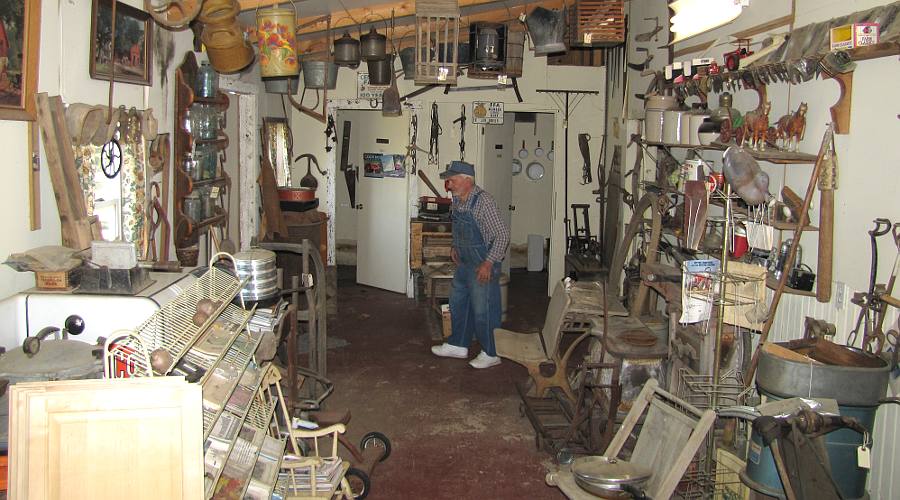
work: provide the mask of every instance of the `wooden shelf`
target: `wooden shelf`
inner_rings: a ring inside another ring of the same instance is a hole
[[[892,56],[896,55],[900,55],[900,39],[887,40],[874,45],[855,48],[844,51],[849,54],[851,61],[860,61]],[[757,70],[776,63],[774,61],[749,67],[749,68],[726,72],[722,74],[729,75],[735,72],[738,77],[742,77],[745,72],[750,71]],[[686,83],[667,83],[666,88],[676,88],[684,86]],[[797,61],[797,60],[782,61],[789,65]],[[783,82],[773,82],[776,83],[795,84],[788,81]],[[826,54],[819,54],[820,57]],[[798,85],[806,82],[799,82]]]
[[[771,226],[778,230],[789,230],[791,231],[796,230],[796,223],[792,222],[778,221],[769,222]],[[803,231],[817,231],[820,229],[816,226],[810,225],[806,225],[803,227]]]
[[[751,156],[757,160],[780,164],[814,164],[816,160],[816,156],[811,154],[780,151],[757,151],[750,149],[745,149]],[[707,146],[697,145],[692,145],[644,141],[645,145],[650,146],[670,148],[683,148],[701,150],[723,151],[736,144],[726,144],[715,142]]]
[[[209,179],[196,180],[192,180],[191,183],[194,188],[205,186],[215,186],[213,185],[228,186],[230,183],[228,177],[223,175],[222,177],[218,177]]]
[[[802,290],[794,289],[786,285],[784,289],[784,293],[812,297],[816,297],[816,291],[806,291]],[[766,282],[766,286],[770,289],[774,290],[777,289],[779,281],[771,276],[772,275],[767,275]]]

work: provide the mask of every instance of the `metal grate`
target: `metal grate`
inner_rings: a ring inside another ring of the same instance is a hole
[[[574,27],[572,35],[571,45],[591,47],[613,46],[624,42],[626,32],[624,0],[576,0],[575,7],[571,11],[574,18],[570,26]]]
[[[134,368],[131,375],[137,377],[167,374],[206,329],[220,316],[243,286],[243,283],[227,272],[211,266],[208,271],[190,286],[187,290],[165,305],[136,329],[135,338],[129,337],[118,343],[109,351],[115,359]],[[139,350],[141,343],[150,354],[161,348],[170,355],[171,361],[160,369],[152,371],[144,358],[131,355]],[[203,299],[208,299],[222,302],[201,326],[196,325],[193,321],[198,302]]]

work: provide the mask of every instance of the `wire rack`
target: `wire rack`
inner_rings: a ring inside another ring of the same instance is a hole
[[[746,387],[741,381],[740,374],[730,371],[721,375],[718,383],[714,385],[712,376],[695,374],[684,368],[680,368],[677,376],[675,393],[678,397],[701,409],[713,408],[714,395],[717,402],[716,407],[743,405],[746,399],[752,395],[753,387]]]
[[[233,259],[229,254],[220,253],[213,256],[208,270],[186,290],[156,312],[136,329],[133,337],[127,337],[110,349],[110,353],[114,358],[134,367],[132,376],[138,377],[167,374],[199,337],[222,313],[245,284],[226,271],[212,266],[216,259],[223,256]],[[142,345],[150,355],[161,349],[169,354],[169,360],[154,369],[147,365],[147,358],[132,356]],[[205,298],[220,303],[215,311],[200,325],[193,323],[198,303]],[[243,310],[245,317],[240,323],[246,323],[252,313]],[[227,316],[239,314],[234,310]],[[237,311],[242,309],[234,306]]]
[[[706,472],[703,464],[698,461],[693,462],[679,484],[672,498],[689,499],[698,498],[720,500],[742,500],[749,498],[750,490],[740,480],[739,474],[742,463],[730,453],[718,450],[710,472]]]
[[[196,366],[203,369],[205,373],[200,380],[201,385],[208,378],[212,371],[227,354],[235,341],[244,330],[247,323],[253,313],[253,310],[247,311],[230,303],[216,321],[213,328],[217,327],[223,330],[228,336],[228,341],[222,347],[222,349],[217,356],[211,356],[198,352],[196,348],[191,348],[184,354],[184,359]],[[202,335],[198,337],[198,341],[202,342]],[[211,328],[206,331],[210,332]]]
[[[689,297],[699,299],[714,305],[741,306],[758,304],[759,290],[764,286],[764,280],[757,276],[744,275],[732,272],[722,273],[718,271],[706,271],[696,272],[684,271],[684,292]]]
[[[244,332],[233,342],[223,358],[224,362],[240,368],[241,373],[245,372],[259,343],[263,336],[261,332]],[[204,439],[208,437],[215,423],[224,410],[225,405],[224,402],[215,409],[204,405],[203,410]],[[226,393],[230,395],[238,384],[240,379],[236,378]],[[237,415],[239,418],[243,415]],[[261,383],[262,377],[259,378]],[[259,387],[257,386],[254,391]]]

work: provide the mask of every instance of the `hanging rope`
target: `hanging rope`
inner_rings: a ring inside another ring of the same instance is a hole
[[[439,165],[439,136],[442,135],[442,129],[439,123],[438,106],[436,102],[432,102],[431,125],[429,151],[429,165]]]

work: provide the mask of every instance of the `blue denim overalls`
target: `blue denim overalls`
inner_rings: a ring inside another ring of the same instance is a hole
[[[452,333],[447,342],[451,345],[468,348],[472,342],[473,332],[486,355],[496,356],[493,330],[501,326],[501,298],[499,282],[500,263],[494,263],[490,280],[486,283],[479,282],[476,275],[477,267],[486,260],[489,250],[488,245],[483,238],[472,212],[455,209],[452,214],[453,246],[456,250],[459,262],[452,283],[450,302]],[[481,191],[471,201],[470,207],[475,208]]]

